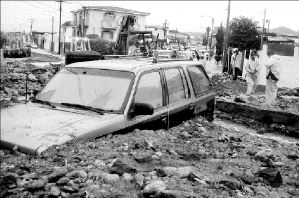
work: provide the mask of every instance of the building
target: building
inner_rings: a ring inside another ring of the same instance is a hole
[[[185,46],[189,46],[190,44],[190,38],[189,34],[183,33],[176,30],[169,30],[168,38],[170,43],[177,43],[179,40],[179,43]]]
[[[133,10],[123,8],[108,6],[91,6],[87,7],[84,7],[78,10],[72,11],[73,15],[73,36],[77,36],[82,37],[87,35],[94,34],[98,35],[100,38],[112,41],[116,41],[119,33],[120,25],[122,21],[123,16],[128,15],[132,15],[136,16],[134,30],[143,31],[145,30],[146,18],[150,13],[141,12]]]
[[[72,21],[65,21],[67,22],[63,23],[61,27],[62,27],[61,39],[62,45],[63,53],[70,51],[70,47],[71,45],[72,39],[74,36],[76,31],[76,27]]]

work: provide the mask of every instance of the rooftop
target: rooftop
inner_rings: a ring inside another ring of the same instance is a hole
[[[108,60],[89,61],[85,62],[79,62],[67,65],[65,66],[67,67],[86,68],[105,69],[123,71],[127,71],[136,73],[138,71],[142,68],[158,68],[163,65],[163,67],[166,66],[173,66],[174,62],[178,65],[189,64],[197,64],[198,66],[198,63],[193,61],[186,61],[182,60],[182,61],[178,60],[178,61],[162,61],[157,63],[153,63],[153,58],[141,57],[132,57],[124,56],[124,57],[108,59]]]
[[[123,8],[111,6],[88,6],[84,8],[87,10],[97,10],[109,12],[114,12],[130,14],[141,15],[147,16],[151,14],[150,13],[142,12],[134,10]],[[83,10],[84,9],[80,9],[76,10],[71,12],[78,12]]]

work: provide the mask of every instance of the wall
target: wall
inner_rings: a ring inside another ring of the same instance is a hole
[[[88,10],[87,23],[88,27],[86,30],[86,35],[91,34],[96,34],[102,37],[102,32],[105,31],[111,31],[113,34],[113,41],[116,41],[117,38],[119,33],[120,26],[116,25],[116,28],[114,29],[103,29],[102,26],[102,22],[106,11],[94,10]],[[145,16],[139,16],[141,15],[137,16],[138,24],[135,26],[136,30],[145,30],[145,26],[146,22]],[[122,17],[126,14],[122,13],[115,13],[117,12],[113,13],[116,15],[116,24],[120,24],[122,20]]]
[[[269,50],[273,51],[274,53],[275,54],[283,56],[294,56],[294,45],[292,44],[287,44],[271,43],[266,44],[268,45]]]

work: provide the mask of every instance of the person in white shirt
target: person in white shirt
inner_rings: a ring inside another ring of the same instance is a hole
[[[252,51],[250,55],[250,56],[249,60],[245,66],[246,74],[247,87],[247,91],[246,94],[249,95],[254,94],[256,88],[258,84],[258,74],[257,76],[259,64],[258,59],[256,52],[257,51]]]
[[[275,103],[275,99],[276,101],[278,87],[277,84],[279,80],[280,76],[280,68],[279,64],[280,58],[276,55],[270,50],[268,50],[267,54],[270,58],[269,59],[266,63],[265,65],[266,69],[266,80],[267,78],[266,85],[266,92],[265,90],[266,104],[269,106],[273,106]]]

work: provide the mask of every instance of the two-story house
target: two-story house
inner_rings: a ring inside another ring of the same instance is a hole
[[[108,6],[92,6],[88,7],[84,7],[78,10],[72,11],[73,15],[73,24],[75,28],[74,31],[73,36],[84,36],[92,34],[95,34],[102,38],[107,40],[116,41],[119,33],[120,25],[122,21],[123,16],[128,15],[135,15],[136,19],[134,27],[133,26],[134,30],[143,31],[145,30],[146,18],[150,13],[141,12],[133,10],[123,8]]]

